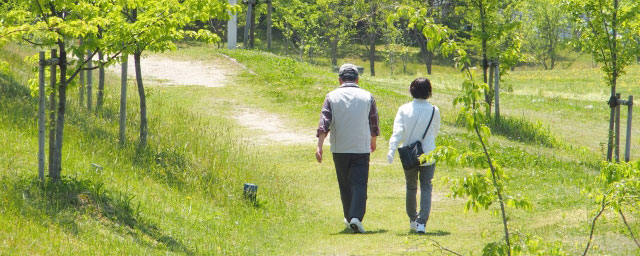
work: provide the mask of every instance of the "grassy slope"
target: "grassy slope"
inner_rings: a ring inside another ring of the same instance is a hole
[[[132,82],[129,88],[127,146],[121,147],[117,143],[118,78],[109,76],[105,110],[96,115],[88,113],[74,101],[78,91],[70,89],[72,99],[69,104],[63,159],[63,173],[66,177],[62,184],[38,185],[34,180],[37,172],[36,101],[28,96],[29,92],[11,77],[2,74],[0,96],[0,137],[4,141],[0,155],[0,252],[19,255],[34,254],[86,255],[91,254],[120,255],[169,254],[254,254],[258,252],[273,253],[292,231],[282,224],[285,220],[295,220],[298,214],[295,210],[284,210],[297,197],[284,186],[287,182],[274,176],[274,166],[255,164],[260,157],[247,144],[237,139],[234,130],[220,118],[193,113],[193,97],[211,93],[206,88],[192,87],[148,87],[148,101],[150,114],[151,142],[149,148],[140,150],[134,146],[137,135],[137,94]],[[7,46],[0,53],[0,58],[10,60],[15,74],[21,74],[29,65],[22,62],[22,56],[32,51],[21,47]],[[277,185],[260,189],[260,205],[254,207],[241,200],[243,182],[267,183]],[[92,163],[100,164],[104,169],[93,168]]]
[[[226,53],[248,66],[256,75],[245,72],[231,86],[223,88],[179,87],[155,87],[149,91],[153,148],[140,152],[131,146],[121,148],[113,141],[117,136],[117,86],[110,83],[105,113],[98,117],[89,117],[73,103],[65,147],[65,173],[71,177],[63,188],[48,187],[49,195],[55,204],[47,203],[39,187],[32,184],[35,167],[35,102],[23,96],[26,92],[15,93],[0,105],[0,137],[7,138],[7,147],[16,151],[0,151],[1,191],[0,227],[0,251],[12,251],[18,254],[56,252],[63,254],[100,252],[104,254],[174,253],[233,254],[417,254],[436,251],[429,238],[457,251],[477,255],[485,243],[500,239],[501,229],[499,219],[492,210],[478,213],[463,213],[464,200],[447,198],[448,190],[441,178],[460,177],[474,169],[439,166],[434,181],[434,204],[427,237],[408,234],[404,209],[404,183],[399,162],[389,166],[384,159],[386,144],[382,139],[372,159],[368,207],[365,224],[371,234],[356,236],[343,233],[339,199],[331,157],[319,166],[313,157],[313,145],[286,146],[276,145],[253,147],[238,141],[239,136],[248,136],[250,131],[237,126],[224,116],[234,114],[237,106],[251,106],[282,114],[294,128],[314,133],[319,107],[326,92],[335,88],[337,78],[328,70],[269,54],[240,50]],[[555,86],[566,76],[562,71],[546,72],[553,78],[542,83],[540,76],[530,76],[528,84],[523,82],[529,73],[515,72],[505,80],[515,91],[503,95],[503,113],[540,120],[564,141],[593,149],[550,148],[494,135],[492,150],[513,178],[508,187],[512,193],[526,195],[534,204],[533,212],[509,210],[512,227],[551,241],[562,241],[572,254],[581,250],[587,235],[589,213],[596,207],[579,191],[592,180],[599,155],[597,141],[606,134],[595,129],[567,131],[565,126],[579,122],[586,127],[598,127],[606,113],[593,99],[571,100],[538,91],[541,83],[545,91],[567,92],[580,96],[585,89],[599,92],[599,77],[590,73],[583,89],[573,89],[569,80],[565,90]],[[443,110],[444,126],[438,143],[463,147],[475,138],[454,126],[455,112],[450,100],[457,94],[460,74],[439,66],[432,77],[437,91],[433,100]],[[380,108],[383,134],[388,137],[397,106],[409,100],[406,86],[414,75],[377,78],[363,76],[361,85],[375,94]],[[598,226],[595,252],[623,255],[637,253],[616,217],[612,215]],[[240,200],[240,185],[244,180],[260,184],[261,207],[249,207]],[[206,47],[195,47],[168,54],[176,58],[220,59],[218,52]],[[136,95],[132,86],[129,93],[130,144],[134,144],[136,131]],[[3,58],[25,50],[10,49],[3,52]],[[106,168],[101,171],[95,171],[89,163],[99,163]],[[637,218],[633,218],[634,229],[640,228]],[[33,244],[34,236],[42,245]]]

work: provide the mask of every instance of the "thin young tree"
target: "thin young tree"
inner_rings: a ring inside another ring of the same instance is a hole
[[[132,40],[133,44],[126,49],[126,53],[132,54],[134,58],[135,74],[140,104],[140,116],[139,145],[144,148],[147,144],[148,126],[146,96],[141,67],[142,55],[148,51],[159,52],[176,49],[176,41],[188,36],[212,43],[221,40],[218,36],[207,30],[202,29],[196,32],[184,30],[186,26],[195,21],[205,22],[214,17],[227,17],[228,4],[220,0],[168,0],[164,1],[148,0],[141,0],[133,2],[127,0],[120,13],[128,21],[116,30],[117,34],[126,35],[138,35],[134,37],[121,38],[117,41],[125,41]]]
[[[611,162],[614,145],[614,129],[615,109],[619,105],[615,96],[619,78],[624,74],[627,67],[632,64],[634,57],[638,52],[638,47],[631,47],[636,43],[635,38],[639,34],[638,21],[640,17],[640,1],[632,0],[569,0],[565,8],[571,15],[574,27],[579,31],[580,36],[577,41],[584,51],[591,53],[596,62],[602,64],[601,69],[611,93],[609,98],[610,118],[608,135],[607,160]]]
[[[391,12],[395,6],[391,0],[356,0],[354,3],[356,10],[356,16],[359,22],[362,26],[362,30],[360,33],[360,37],[361,41],[365,46],[369,63],[370,72],[371,76],[375,76],[376,47],[376,43],[380,40],[382,35],[384,26],[387,21],[387,17]]]
[[[525,48],[530,51],[537,61],[546,70],[553,70],[558,60],[561,56],[560,53],[565,47],[565,43],[568,38],[569,23],[568,16],[562,7],[560,0],[527,0],[524,4],[523,8],[524,14],[523,30],[526,38],[525,43]]]
[[[520,51],[512,48],[520,45],[516,42],[510,42],[514,35],[519,24],[514,17],[516,6],[519,0],[461,0],[461,5],[464,12],[464,16],[469,26],[467,26],[461,31],[462,37],[468,37],[467,44],[476,48],[480,56],[483,82],[488,84],[487,89],[484,91],[485,101],[488,105],[487,114],[491,114],[491,108],[494,98],[494,89],[489,80],[489,70],[491,61],[499,61],[505,63],[503,58],[507,57],[508,61],[514,59],[513,53],[517,53]]]

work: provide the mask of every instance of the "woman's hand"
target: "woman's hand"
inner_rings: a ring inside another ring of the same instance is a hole
[[[387,160],[390,165],[393,162],[394,158],[394,152],[395,154],[394,150],[389,150],[388,154],[387,155]]]

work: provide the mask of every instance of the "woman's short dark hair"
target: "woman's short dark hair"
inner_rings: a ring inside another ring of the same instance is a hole
[[[431,97],[432,93],[432,87],[430,82],[429,79],[423,77],[419,77],[414,80],[411,84],[409,90],[413,98],[422,99],[427,99]]]

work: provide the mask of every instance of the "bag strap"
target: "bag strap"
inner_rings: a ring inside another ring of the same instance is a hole
[[[432,122],[435,111],[435,106],[433,106],[433,108],[430,120],[428,125],[422,137],[422,139],[423,141],[427,133],[428,129],[429,129]]]

